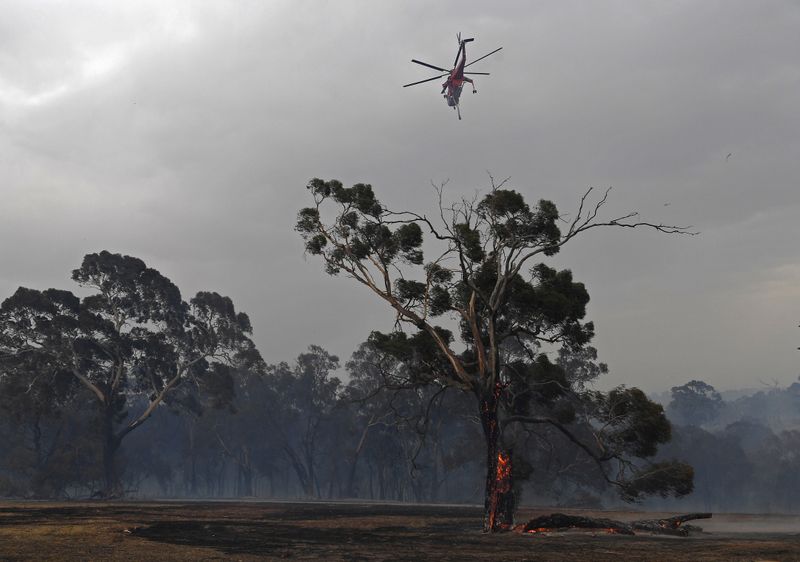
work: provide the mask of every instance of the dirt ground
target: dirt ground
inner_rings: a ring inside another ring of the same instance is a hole
[[[563,561],[648,560],[658,561],[755,560],[800,560],[800,516],[715,515],[712,520],[697,521],[706,532],[687,538],[655,536],[624,536],[585,532],[554,533],[546,535],[522,535],[514,533],[487,535],[480,532],[481,511],[478,507],[348,503],[199,502],[114,502],[104,503],[0,502],[0,560],[249,560],[260,559],[377,561],[390,560],[493,560],[504,561],[529,560]],[[558,510],[563,512],[628,520],[663,515],[655,514]],[[521,510],[518,521],[556,510]]]

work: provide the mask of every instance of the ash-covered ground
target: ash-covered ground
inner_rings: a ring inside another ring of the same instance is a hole
[[[472,506],[450,506],[348,503],[180,502],[120,502],[100,503],[0,502],[0,560],[96,560],[101,559],[204,560],[231,559],[359,560],[366,561],[391,560],[667,560],[800,560],[800,516],[715,514],[712,520],[701,521],[705,532],[686,538],[639,535],[634,537],[582,531],[529,536],[512,533],[488,535],[481,533],[481,508]],[[569,513],[627,520],[665,515],[639,512],[595,512],[568,509]],[[545,509],[522,509],[518,520],[556,511]]]

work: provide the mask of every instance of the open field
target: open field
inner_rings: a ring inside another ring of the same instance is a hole
[[[688,538],[638,536],[634,537],[576,532],[528,537],[514,533],[487,535],[480,533],[481,510],[477,507],[347,503],[193,502],[112,502],[108,503],[0,502],[0,560],[100,560],[117,559],[154,560],[285,559],[308,560],[545,560],[549,561],[574,560],[800,560],[800,516],[715,515],[713,520],[698,521],[707,532]],[[568,513],[630,519],[661,515],[623,512],[594,513],[567,509]],[[519,521],[554,510],[521,510]]]

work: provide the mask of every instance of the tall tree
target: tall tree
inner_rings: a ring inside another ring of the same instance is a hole
[[[395,471],[392,479],[396,484],[401,479],[406,488],[410,488],[417,501],[437,501],[441,486],[446,483],[452,472],[474,463],[474,450],[475,438],[480,442],[480,436],[473,423],[474,414],[469,397],[445,385],[429,384],[421,386],[413,380],[408,365],[369,342],[364,342],[354,353],[346,365],[350,381],[342,396],[345,403],[355,406],[353,418],[355,448],[351,454],[349,491],[352,496],[361,457],[361,472],[377,475],[379,493],[385,490],[384,475],[388,469]]]
[[[721,396],[712,385],[699,380],[691,380],[683,385],[670,388],[672,399],[667,409],[671,419],[680,424],[701,426],[712,421],[717,418],[723,406],[723,401]]]
[[[691,468],[677,463],[647,467],[630,459],[654,455],[657,444],[669,440],[670,429],[661,407],[650,402],[638,389],[619,388],[610,393],[584,392],[572,385],[563,368],[550,362],[541,345],[559,345],[576,352],[592,340],[594,324],[583,321],[589,297],[584,285],[573,280],[570,270],[558,271],[536,261],[556,254],[568,241],[598,227],[649,228],[666,233],[688,233],[685,228],[639,221],[635,212],[602,222],[597,215],[607,199],[607,190],[594,205],[590,204],[591,189],[582,197],[577,213],[569,220],[562,219],[553,203],[542,199],[532,208],[517,191],[495,186],[484,197],[444,205],[441,189],[436,220],[411,211],[392,212],[379,202],[369,184],[356,184],[347,189],[338,180],[313,179],[308,185],[314,205],[299,212],[296,228],[305,240],[306,252],[322,257],[329,275],[344,274],[368,288],[394,311],[398,326],[408,326],[412,333],[373,334],[372,342],[408,364],[414,384],[439,384],[458,388],[474,394],[486,444],[485,531],[511,526],[514,508],[512,451],[515,432],[529,426],[548,425],[574,443],[600,466],[606,479],[620,487],[629,498],[656,492],[687,493],[691,488]],[[439,244],[433,260],[425,263],[422,250],[424,230]],[[435,324],[439,316],[450,322],[445,327]],[[457,327],[461,348],[451,328]]]
[[[252,329],[247,314],[236,312],[231,299],[212,292],[200,292],[187,303],[182,298],[179,290],[170,280],[138,258],[103,251],[86,255],[80,268],[73,271],[72,279],[91,293],[82,299],[65,290],[49,289],[43,291],[21,287],[0,305],[0,368],[29,369],[31,376],[53,376],[65,370],[88,391],[96,403],[102,439],[104,477],[103,496],[120,494],[114,458],[125,437],[144,423],[160,405],[179,401],[189,383],[200,390],[221,392],[230,387],[230,369],[258,367],[261,359],[250,337]],[[133,398],[145,398],[141,411],[128,413]]]
[[[268,425],[296,476],[305,497],[320,497],[322,492],[320,487],[319,470],[320,458],[325,450],[326,435],[332,428],[328,425],[337,405],[341,384],[339,379],[330,374],[339,367],[339,359],[318,346],[311,345],[306,353],[300,353],[293,368],[284,363],[269,367],[266,378],[272,391],[271,397],[266,405]]]
[[[76,395],[77,382],[69,373],[56,371],[55,376],[48,376],[52,365],[37,365],[38,371],[15,369],[3,369],[0,373],[0,440],[5,450],[0,453],[0,470],[5,470],[16,476],[15,495],[42,498],[63,496],[68,485],[77,483],[71,451],[83,448],[74,434],[73,427],[81,422],[79,409],[80,405]],[[82,454],[91,462],[91,456],[83,449]]]

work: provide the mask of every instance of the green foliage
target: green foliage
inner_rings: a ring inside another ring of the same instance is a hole
[[[430,313],[432,317],[440,316],[448,312],[452,309],[453,305],[449,290],[435,284],[430,291]]]
[[[478,211],[485,216],[489,215],[497,217],[505,215],[505,218],[510,218],[516,216],[524,216],[530,213],[529,207],[525,202],[523,196],[517,192],[512,190],[497,190],[487,194],[478,206]]]
[[[82,303],[83,309],[114,321],[123,317],[140,323],[155,322],[166,322],[172,327],[179,326],[185,319],[187,308],[181,297],[180,292],[174,284],[156,270],[146,267],[143,261],[137,258],[103,251],[95,254],[87,254],[84,258],[81,267],[73,271],[72,279],[83,286],[96,289],[97,293],[85,298]]]
[[[488,220],[491,226],[492,235],[498,239],[512,246],[539,246],[547,248],[546,255],[552,255],[558,251],[557,244],[562,234],[556,224],[558,213],[556,206],[550,201],[540,200],[536,212],[532,212],[524,200],[523,196],[515,191],[498,189],[487,195],[477,206],[478,214]]]
[[[540,354],[532,361],[528,360],[511,362],[505,367],[508,374],[509,385],[508,394],[511,398],[509,405],[509,413],[513,415],[528,415],[541,412],[543,408],[551,406],[560,398],[566,395],[569,391],[569,385],[564,371],[560,366],[553,364],[545,354]]]
[[[344,188],[342,184],[338,180],[325,181],[318,178],[313,178],[306,187],[315,195],[321,198],[331,198],[342,205],[351,206],[361,213],[376,218],[380,216],[383,211],[383,209],[375,197],[371,185],[360,183],[356,184],[350,188]]]
[[[383,333],[375,331],[369,335],[368,343],[377,350],[392,357],[406,366],[410,374],[411,383],[419,385],[425,385],[437,380],[444,381],[453,376],[452,367],[444,354],[431,335],[425,331],[417,331],[411,335],[398,331]],[[449,344],[453,338],[452,333],[442,328],[436,328],[436,334]]]
[[[309,238],[306,244],[306,250],[313,255],[317,255],[321,254],[327,244],[327,240],[324,235],[316,235]]]
[[[340,211],[330,229],[323,226],[318,206],[300,209],[295,228],[304,238],[306,251],[313,255],[322,255],[326,261],[326,272],[335,276],[343,268],[348,269],[372,256],[387,267],[399,259],[414,265],[422,265],[423,253],[420,248],[423,240],[422,231],[419,225],[413,222],[403,223],[396,227],[391,226],[384,221],[385,210],[377,200],[370,184],[356,184],[350,188],[344,188],[340,182],[333,180],[327,182],[314,178],[307,186],[320,204],[329,199],[338,204]],[[332,243],[335,237],[337,243]]]
[[[298,214],[298,219],[296,225],[296,230],[303,233],[309,233],[314,232],[319,224],[320,218],[319,211],[315,208],[303,208]]]
[[[669,415],[676,423],[699,426],[712,421],[718,416],[723,404],[721,396],[711,385],[699,380],[692,380],[683,385],[671,388],[672,399],[668,407]]]
[[[423,253],[419,249],[423,241],[422,231],[419,225],[415,223],[403,224],[395,231],[393,235],[399,251],[403,258],[410,263],[416,265],[421,265],[423,262]]]
[[[607,441],[614,444],[618,450],[627,452],[637,457],[651,457],[657,452],[658,445],[669,441],[671,437],[671,427],[666,417],[662,406],[652,401],[638,388],[617,387],[606,394],[595,393],[598,408],[597,417],[609,426],[610,430],[607,435]]]
[[[453,278],[453,272],[436,263],[432,262],[425,265],[425,273],[430,282],[438,284],[450,282]]]
[[[420,300],[425,296],[426,286],[425,284],[420,282],[411,280],[399,279],[396,283],[397,293],[399,297],[405,301]]]
[[[605,363],[597,362],[597,350],[593,347],[588,345],[578,346],[565,346],[560,347],[557,361],[558,365],[564,369],[572,386],[582,389],[589,382],[608,372],[608,367]]]
[[[481,262],[485,256],[484,250],[481,246],[481,238],[480,233],[477,229],[473,228],[467,223],[455,224],[453,228],[456,240],[462,249],[465,258],[475,263]]]
[[[685,463],[673,460],[654,463],[639,469],[625,484],[622,489],[622,497],[627,501],[637,501],[647,496],[658,495],[663,498],[670,497],[681,497],[691,494],[694,489],[694,471],[692,467]]]
[[[589,296],[583,283],[573,282],[572,273],[568,270],[557,271],[543,264],[538,264],[534,269],[534,276],[539,282],[533,289],[528,306],[536,309],[547,322],[554,324],[570,321],[575,321],[584,317],[589,300]]]

